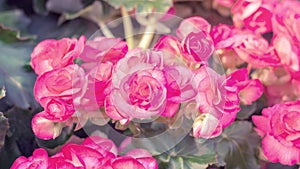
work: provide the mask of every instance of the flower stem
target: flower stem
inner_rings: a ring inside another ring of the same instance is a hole
[[[153,38],[155,31],[155,21],[153,21],[153,19],[151,23],[151,18],[150,19],[149,26],[148,24],[143,35],[138,46],[139,47],[143,49],[147,49],[149,46]]]
[[[128,125],[129,130],[132,132],[133,136],[135,136],[135,137],[141,134],[141,132],[139,128],[132,122],[131,121]]]
[[[105,36],[109,38],[114,38],[114,36],[107,26],[101,21],[99,21],[98,24],[99,27],[101,28],[102,32],[104,35]]]
[[[131,49],[134,47],[133,29],[132,22],[130,16],[129,16],[127,11],[125,7],[123,6],[121,7],[121,11],[123,18],[123,22],[125,35],[126,41],[128,45],[128,48]]]

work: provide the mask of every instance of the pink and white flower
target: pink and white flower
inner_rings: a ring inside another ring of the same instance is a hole
[[[49,120],[49,115],[44,111],[39,113],[34,116],[31,122],[31,126],[33,131],[36,136],[40,138],[45,140],[54,139],[58,137],[61,133],[63,127],[66,125],[61,122],[56,122],[52,119],[50,118]]]
[[[15,160],[11,168],[12,169],[25,169],[29,168],[40,169],[66,169],[64,168],[73,169],[90,169],[94,168],[117,169],[121,169],[125,168],[132,169],[158,169],[158,164],[156,160],[152,156],[149,152],[143,149],[134,149],[128,152],[127,152],[125,156],[118,156],[117,149],[115,145],[111,140],[99,137],[93,136],[85,139],[82,145],[80,145],[69,143],[63,146],[60,152],[50,157],[44,149],[40,148],[35,150],[32,156],[27,158],[22,156]]]
[[[277,55],[276,55],[273,47],[269,45],[268,41],[262,37],[259,36],[254,34],[248,34],[247,38],[244,39],[240,45],[235,48],[234,49],[234,50],[240,58],[249,64],[256,68],[262,68],[270,66],[277,66],[280,64],[280,60]]]
[[[300,125],[299,121],[300,113],[300,101],[294,101],[281,104],[274,105],[273,107],[265,108],[262,113],[262,116],[253,116],[252,119],[254,123],[257,127],[257,131],[259,135],[263,138],[262,143],[262,148],[265,155],[269,161],[274,162],[279,162],[286,165],[293,165],[300,161]]]
[[[209,34],[211,27],[210,23],[209,23],[203,18],[198,16],[194,16],[194,17],[187,18],[182,21],[176,31],[177,36],[180,40],[184,39],[187,35],[193,32],[196,33],[201,32],[205,32],[203,33]]]
[[[112,86],[110,95],[107,97],[105,102],[106,112],[108,116],[115,120],[129,120],[133,118],[148,118],[152,116],[165,116],[170,117],[174,116],[178,109],[181,102],[191,99],[194,96],[193,87],[187,87],[191,85],[192,72],[188,69],[183,67],[169,66],[164,65],[163,60],[163,56],[161,52],[151,51],[144,51],[137,49],[128,52],[126,56],[117,63],[112,79]]]
[[[232,85],[237,86],[238,91],[239,93],[239,97],[241,102],[246,105],[250,105],[259,98],[260,98],[263,93],[263,86],[259,79],[249,79],[248,75],[248,71],[246,68],[242,68],[232,72],[229,76],[230,80],[232,84]]]
[[[239,110],[239,100],[237,87],[231,84],[228,79],[224,76],[218,74],[213,70],[203,65],[195,74],[195,81],[198,86],[198,92],[196,98],[197,106],[200,113],[194,122],[193,128],[194,136],[197,137],[210,138],[218,136],[222,131],[226,127],[234,121],[236,114]]]
[[[34,94],[37,101],[43,106],[45,106],[48,101],[54,97],[59,98],[63,100],[70,100],[77,94],[81,92],[81,89],[84,83],[84,76],[85,74],[82,68],[77,65],[68,65],[68,66],[50,71],[43,74],[37,78],[34,88]]]
[[[64,38],[60,40],[53,40],[51,39],[40,42],[34,49],[31,55],[31,63],[32,67],[35,71],[36,74],[40,75],[45,73],[54,69],[62,68],[68,65],[72,65],[74,59],[79,57],[80,54],[83,50],[85,43],[85,38],[83,35],[79,40],[75,39]]]
[[[32,156],[27,158],[23,156],[20,157],[16,159],[11,167],[11,169],[26,169],[30,168],[37,169],[47,169],[48,165],[48,155],[46,151],[44,149],[40,148],[34,151]]]
[[[245,27],[250,30],[256,33],[256,34],[260,34],[273,31],[272,30],[272,24],[271,20],[273,13],[274,7],[277,2],[276,0],[268,0],[270,1],[262,0],[238,0],[233,6],[231,10],[231,11],[233,15],[233,21],[235,26],[241,28]]]

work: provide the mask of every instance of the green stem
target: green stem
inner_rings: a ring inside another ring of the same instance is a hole
[[[135,137],[141,134],[141,132],[139,128],[132,122],[131,121],[128,125],[129,130],[132,132],[133,136],[135,136]]]
[[[143,35],[138,46],[139,47],[143,49],[147,49],[149,46],[153,38],[155,31],[155,22],[149,22],[149,26],[148,24]]]
[[[99,20],[98,25],[101,29],[104,35],[105,36],[109,38],[114,38],[114,36],[107,26],[101,21],[100,22]]]
[[[134,48],[134,44],[133,31],[133,27],[131,19],[125,7],[123,6],[121,7],[121,11],[123,18],[123,22],[125,35],[126,41],[128,45],[129,50],[130,49]]]

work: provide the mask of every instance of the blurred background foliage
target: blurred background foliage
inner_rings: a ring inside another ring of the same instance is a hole
[[[35,148],[40,147],[46,148],[50,153],[55,152],[55,148],[63,144],[70,138],[73,133],[72,129],[65,129],[61,136],[54,140],[44,141],[37,139],[34,135],[31,129],[31,119],[35,113],[40,112],[41,108],[35,100],[33,94],[33,87],[36,76],[30,66],[30,54],[37,43],[46,39],[59,39],[65,37],[73,37],[77,38],[82,35],[88,37],[98,30],[101,25],[109,22],[121,17],[120,11],[112,7],[119,7],[123,1],[111,0],[104,1],[100,0],[0,0],[0,103],[0,168],[3,169],[9,168],[14,160],[21,155],[30,156]],[[188,136],[183,142],[179,144],[171,150],[156,157],[159,161],[161,169],[167,168],[172,169],[181,166],[186,169],[217,168],[225,168],[219,166],[227,165],[229,169],[251,169],[258,168],[257,152],[256,148],[259,143],[259,139],[255,133],[253,133],[251,122],[247,121],[253,112],[253,107],[246,107],[242,116],[237,117],[242,121],[237,121],[227,128],[221,136],[215,139],[209,140],[195,140]],[[176,15],[181,18],[198,15],[204,17],[213,25],[221,23],[231,24],[231,20],[229,15],[221,14],[212,9],[212,0],[176,0],[175,5]],[[267,169],[292,169],[298,166],[286,167],[276,164],[266,164],[265,165]],[[149,10],[143,3],[139,3],[138,11]],[[82,137],[86,136],[83,130],[74,133],[76,135]],[[161,1],[157,7],[163,10],[166,4]],[[128,1],[126,8],[131,8],[135,1]],[[196,147],[199,152],[195,153],[199,156],[193,155]],[[250,135],[252,135],[251,139],[246,138]]]

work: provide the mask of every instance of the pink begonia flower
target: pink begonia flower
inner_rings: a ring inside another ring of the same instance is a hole
[[[112,72],[116,63],[122,58],[124,57],[128,50],[128,46],[125,42],[118,38],[95,37],[95,38],[87,42],[87,44],[84,48],[84,51],[81,53],[80,58],[84,63],[80,65],[86,70],[86,78],[84,87],[82,95],[75,101],[75,108],[81,112],[88,112],[98,110],[104,106],[104,101],[110,90],[111,89],[107,87],[110,85],[111,81]]]
[[[287,1],[282,1],[275,6],[274,15],[272,19],[272,23],[274,32],[274,36],[272,40],[275,49],[280,59],[282,64],[287,67],[293,77],[299,79],[300,67],[300,35],[298,27],[300,26],[299,10],[300,4],[298,1],[286,0]]]
[[[182,53],[187,53],[182,55],[188,62],[196,62],[207,61],[213,52],[214,50],[214,46],[212,38],[210,36],[211,25],[207,22],[204,18],[196,16],[197,17],[191,17],[183,20],[176,31],[177,36],[181,42],[181,45],[184,52]]]
[[[181,40],[185,38],[189,34],[192,32],[196,33],[201,32],[205,32],[203,33],[209,34],[211,27],[210,23],[203,18],[198,16],[194,16],[194,17],[187,18],[182,21],[176,31],[176,33],[177,37]]]
[[[33,131],[36,136],[40,138],[45,140],[54,139],[60,135],[63,127],[65,127],[65,125],[64,124],[60,122],[56,122],[51,119],[48,119],[49,115],[45,112],[44,111],[39,113],[34,116],[31,122],[31,126]]]
[[[97,136],[91,136],[87,138],[86,138],[82,144],[83,145],[94,149],[101,153],[101,154],[105,156],[109,153],[111,153],[115,155],[118,155],[118,149],[114,143],[114,142],[108,139],[99,137]]]
[[[66,159],[62,156],[58,156],[60,157],[52,157],[48,159],[49,163],[49,164],[48,168],[51,169],[80,169],[83,167],[77,167],[70,161]]]
[[[251,64],[252,67],[257,68],[262,68],[270,66],[277,66],[280,64],[280,60],[278,57],[275,53],[274,49],[269,44],[267,40],[262,37],[259,36],[254,34],[249,34],[246,39],[243,40],[242,44],[237,47],[234,48],[234,50],[241,59]]]
[[[81,112],[88,112],[98,110],[102,107],[104,106],[104,101],[107,95],[109,94],[110,90],[109,85],[110,87],[112,73],[114,66],[111,62],[100,62],[86,74],[86,79],[85,84],[83,90],[82,96],[78,97],[78,101],[77,99],[74,104],[75,104],[76,110],[80,111]]]
[[[238,56],[234,50],[234,48],[242,44],[243,40],[248,36],[246,35],[250,32],[245,33],[242,31],[235,29],[234,27],[223,24],[219,24],[213,28],[210,34],[214,42],[215,48],[216,49],[215,54],[221,59],[222,63],[225,68],[234,68],[244,63],[244,61],[238,57]]]
[[[246,68],[242,68],[235,71],[230,74],[229,75],[230,80],[229,81],[233,84],[231,85],[237,86],[238,91],[239,93],[240,102],[246,105],[250,105],[259,98],[260,98],[263,93],[263,86],[261,82],[257,79],[249,79],[248,75],[248,71]]]
[[[300,161],[300,125],[299,121],[300,115],[300,100],[292,102],[288,102],[281,104],[274,105],[273,107],[265,108],[262,113],[262,116],[252,116],[252,120],[257,127],[256,132],[263,138],[262,143],[262,147],[264,154],[268,160],[274,163],[278,162],[285,165],[293,165]]]
[[[182,43],[184,51],[190,55],[183,55],[186,56],[191,56],[188,58],[184,58],[189,62],[204,62],[208,61],[214,50],[214,45],[213,41],[208,33],[199,32],[195,33],[196,32],[191,32],[183,39]]]
[[[78,57],[83,50],[85,43],[85,38],[83,35],[79,40],[75,39],[64,38],[60,40],[45,40],[39,43],[34,49],[31,55],[31,64],[36,74],[40,75],[51,70],[60,68],[73,64],[73,60]]]
[[[16,159],[10,169],[43,169],[47,169],[48,165],[48,156],[47,152],[43,149],[41,148],[39,148],[34,151],[32,156],[27,158],[23,156],[20,157]]]
[[[157,162],[148,151],[141,149],[134,149],[130,151],[124,156],[118,156],[118,152],[116,146],[112,141],[108,139],[95,136],[85,138],[83,145],[80,145],[69,143],[63,146],[60,152],[50,157],[45,150],[40,148],[35,150],[32,156],[27,158],[22,156],[15,160],[11,168],[12,169],[28,169],[26,168],[47,169],[89,169],[95,168],[104,169],[125,169],[123,168],[132,169],[158,169],[158,164]]]
[[[116,64],[120,59],[124,57],[128,50],[128,46],[127,46],[126,42],[125,42],[118,38],[112,38],[102,37],[98,36],[91,40],[89,40],[85,46],[83,51],[79,57],[84,62],[81,66],[86,70],[90,70],[96,67],[100,62],[104,63],[105,62],[111,62],[112,64]]]
[[[95,167],[103,168],[111,162],[109,161],[115,158],[115,157],[116,156],[111,153],[108,153],[107,156],[103,156],[101,153],[94,149],[89,147],[80,145],[72,144],[68,144],[64,146],[61,151],[63,153],[63,157],[69,161],[72,162],[73,165],[77,167],[82,167],[87,169]]]
[[[76,65],[68,65],[68,66],[50,71],[43,74],[37,78],[34,88],[34,95],[36,99],[44,108],[44,113],[47,117],[48,120],[52,120],[58,122],[65,121],[72,116],[75,111],[74,106],[73,100],[81,94],[85,79],[83,69]]]
[[[194,136],[197,137],[210,138],[218,136],[221,132],[221,131],[235,120],[236,113],[240,110],[239,104],[240,100],[239,100],[237,87],[228,82],[231,79],[226,79],[226,77],[218,74],[213,70],[206,66],[202,66],[196,73],[194,79],[198,87],[198,93],[196,97],[196,101],[199,108],[199,115],[194,122],[193,128]]]
[[[56,98],[67,101],[71,100],[79,93],[80,93],[85,80],[84,77],[85,74],[83,69],[77,65],[68,65],[68,66],[50,71],[43,74],[37,78],[34,88],[34,94],[37,101],[44,107],[45,107],[48,101],[55,97]]]
[[[280,59],[282,65],[286,66],[291,72],[294,72],[299,73],[300,69],[300,51],[299,49],[300,45],[296,46],[296,45],[290,37],[285,35],[286,34],[279,33],[281,34],[277,34],[273,37],[272,42],[275,50]]]
[[[148,151],[141,149],[134,149],[125,154],[127,155],[125,156],[116,158],[112,163],[112,165],[113,169],[121,169],[125,168],[132,169],[158,169],[158,164],[157,162]]]
[[[186,63],[185,58],[190,57],[188,56],[183,56],[186,55],[190,55],[184,51],[180,41],[179,41],[177,37],[170,35],[163,35],[153,47],[155,51],[159,51],[163,52],[164,57],[163,58],[164,64],[169,65],[185,65]]]
[[[258,34],[261,34],[272,31],[272,21],[271,21],[275,4],[275,0],[237,0],[237,1],[233,6],[231,10],[231,11],[233,15],[233,21],[235,26],[240,28],[244,27]]]
[[[171,65],[185,65],[190,66],[195,63],[198,63],[207,62],[214,50],[213,43],[212,39],[205,34],[201,32],[196,33],[192,32],[186,36],[182,41],[179,41],[179,39],[171,35],[166,35],[160,38],[158,42],[154,45],[154,50],[163,52],[164,54],[164,64]]]
[[[65,127],[66,126],[62,123],[53,121],[52,119],[48,119],[49,115],[45,112],[44,111],[37,114],[33,117],[31,121],[31,125],[33,132],[38,138],[46,140],[53,139],[54,139],[59,136],[63,127]]]
[[[193,136],[199,138],[197,137],[206,138],[212,138],[216,137],[220,135],[222,131],[222,128],[220,124],[219,126],[220,120],[213,115],[209,113],[202,113],[204,114],[200,114],[195,120],[193,124]]]
[[[189,100],[193,97],[195,92],[189,92],[189,90],[193,90],[193,87],[189,87],[191,84],[192,73],[188,68],[177,66],[168,66],[164,65],[162,52],[161,52],[135,49],[127,53],[127,55],[117,63],[115,70],[112,77],[112,81],[111,94],[106,98],[105,102],[106,114],[115,120],[125,120],[125,122],[133,118],[148,118],[152,116],[157,116],[157,115],[170,117],[174,116],[178,109],[181,102]]]
[[[299,29],[300,24],[299,11],[300,6],[300,2],[299,1],[291,0],[285,0],[276,3],[276,6],[273,12],[274,14],[272,20],[273,31],[275,35],[279,34],[283,34],[287,36],[290,36],[291,40],[297,44],[299,49],[300,35]]]

